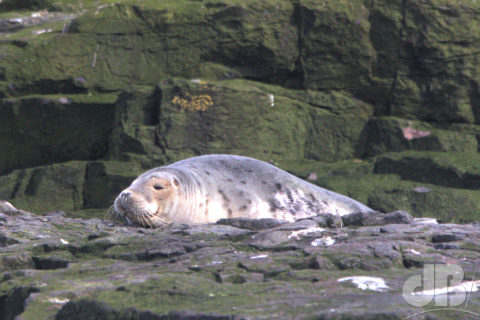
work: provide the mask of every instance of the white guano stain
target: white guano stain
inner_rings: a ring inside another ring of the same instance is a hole
[[[32,31],[32,34],[35,35],[39,35],[45,33],[49,33],[53,31],[52,29],[43,29],[39,30],[36,30]]]
[[[310,245],[315,247],[322,246],[330,246],[334,244],[335,242],[335,240],[329,236],[322,238],[318,238],[314,240],[310,243]]]
[[[71,300],[67,299],[51,298],[49,298],[48,301],[52,303],[59,304],[65,304],[69,302]]]
[[[262,255],[259,255],[250,257],[251,260],[260,259],[266,258],[269,256],[265,254]]]
[[[377,277],[363,276],[354,276],[350,277],[347,277],[341,278],[337,280],[339,282],[350,281],[354,284],[360,289],[362,290],[366,290],[382,292],[387,291],[389,288],[386,284],[385,280],[381,278]]]
[[[320,232],[324,232],[325,230],[325,229],[318,227],[313,227],[311,228],[294,231],[288,236],[288,239],[294,238],[298,240],[300,240],[301,237],[306,235],[310,233]]]
[[[414,223],[425,224],[438,224],[438,221],[434,218],[414,218]]]
[[[421,253],[413,249],[407,249],[404,251],[412,253],[416,255],[421,255]]]

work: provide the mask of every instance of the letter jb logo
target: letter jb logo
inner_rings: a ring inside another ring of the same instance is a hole
[[[410,305],[418,307],[424,307],[434,301],[436,307],[456,307],[465,302],[466,296],[467,288],[461,284],[464,278],[464,273],[462,268],[458,265],[445,265],[425,264],[423,270],[423,275],[415,275],[407,279],[403,287],[403,297]]]

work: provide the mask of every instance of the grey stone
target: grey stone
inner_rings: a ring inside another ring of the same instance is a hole
[[[405,211],[396,211],[391,213],[371,212],[365,213],[361,212],[353,213],[342,217],[343,223],[347,226],[361,226],[376,225],[399,224],[408,224],[413,222],[413,218]]]
[[[258,230],[269,229],[287,223],[287,221],[270,218],[255,219],[245,218],[224,218],[217,221],[217,224],[228,225],[239,228],[253,230]]]
[[[463,237],[457,234],[445,233],[443,234],[436,234],[432,235],[432,241],[433,243],[450,242],[462,240],[464,240],[464,235]]]
[[[381,225],[321,228],[315,219],[307,219],[262,230],[252,230],[217,224],[187,226],[182,224],[162,229],[144,229],[116,224],[98,219],[73,219],[60,215],[53,218],[22,212],[18,215],[7,216],[0,227],[1,241],[0,254],[0,309],[11,317],[25,317],[39,306],[47,305],[42,311],[51,318],[66,319],[102,318],[107,315],[113,319],[169,319],[173,316],[188,319],[253,319],[288,318],[299,316],[295,308],[301,306],[301,314],[307,317],[344,317],[357,316],[368,319],[389,318],[392,313],[404,315],[406,310],[415,311],[406,303],[401,294],[403,283],[414,274],[421,274],[423,265],[454,263],[462,267],[468,277],[473,276],[478,252],[480,233],[477,225],[437,224],[386,224],[386,219],[375,220]],[[360,289],[351,283],[339,284],[336,280],[346,276],[366,273],[386,280],[389,289],[381,292]],[[25,289],[25,279],[32,283],[39,284],[41,293]],[[475,311],[480,308],[473,292],[470,310]],[[384,307],[381,312],[363,308],[367,302],[374,308]],[[69,290],[57,289],[56,283],[68,283]],[[247,308],[253,313],[252,317],[242,315]],[[433,242],[454,239],[462,243]],[[143,297],[154,294],[154,303]],[[324,301],[328,301],[328,312],[324,310]],[[45,302],[45,295],[55,303]],[[10,301],[15,298],[23,307]],[[120,297],[121,301],[104,297]],[[451,235],[445,239],[438,236]]]

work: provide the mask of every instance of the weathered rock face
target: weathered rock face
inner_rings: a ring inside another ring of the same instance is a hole
[[[480,4],[473,1],[431,0],[351,0],[303,1],[173,0],[159,1],[103,0],[0,0],[0,319],[358,319],[402,319],[426,311],[421,317],[430,319],[475,318],[480,311],[479,294],[475,291],[461,307],[471,314],[454,311],[432,311],[438,301],[418,308],[404,294],[404,284],[433,264],[440,268],[458,264],[466,274],[464,280],[476,280],[478,262],[480,206],[479,140],[480,135],[479,54]],[[215,224],[194,226],[176,225],[160,230],[133,228],[103,219],[115,196],[142,171],[187,157],[209,153],[239,154],[265,160],[321,186],[350,196],[386,214],[314,217],[292,223],[274,220],[224,219]],[[468,224],[426,224],[405,212],[417,217],[435,217],[442,221]],[[17,210],[8,202],[39,215]],[[479,282],[465,284],[476,289]]]
[[[209,153],[241,154],[272,162],[315,183],[355,198],[380,211],[406,210],[417,216],[435,216],[445,221],[466,222],[478,220],[480,210],[477,168],[479,125],[479,45],[474,32],[479,25],[479,5],[474,2],[428,1],[232,1],[107,1],[4,1],[0,5],[0,135],[0,196],[25,209],[40,213],[55,210],[63,210],[78,216],[82,210],[108,207],[119,190],[141,171],[190,156]]]
[[[173,225],[163,230],[142,229],[124,226],[98,219],[86,220],[67,218],[60,213],[39,216],[16,210],[4,203],[0,216],[0,311],[3,319],[75,319],[340,319],[351,318],[374,319],[401,319],[432,309],[429,305],[422,308],[409,304],[403,295],[405,282],[412,276],[421,275],[423,266],[434,263],[438,265],[457,264],[463,268],[466,281],[474,277],[480,234],[478,225],[426,224],[414,220],[405,212],[358,214],[343,217],[344,227],[333,217],[315,217],[291,223],[271,220],[226,219],[217,224],[193,226]],[[473,292],[469,299],[468,311],[480,313],[479,292]],[[451,319],[452,314],[432,311],[429,315],[436,319]],[[361,276],[375,277],[365,282]]]
[[[112,129],[116,95],[97,95],[93,98],[86,96],[77,95],[72,97],[44,98],[40,97],[36,98],[30,97],[26,98],[2,100],[0,107],[1,109],[0,122],[8,125],[1,127],[2,142],[0,146],[0,163],[1,173],[6,173],[15,169],[66,161],[74,159],[83,160],[91,160],[104,157],[108,149],[108,140]]]

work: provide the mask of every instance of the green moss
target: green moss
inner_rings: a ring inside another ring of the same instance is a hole
[[[64,295],[60,295],[53,297],[47,295],[49,294],[45,294],[39,293],[39,299],[29,302],[27,310],[20,315],[26,320],[45,319],[54,318],[56,313],[60,310],[62,306],[62,302],[68,301],[68,297]]]
[[[94,218],[96,218],[104,220],[111,220],[112,218],[106,209],[97,208],[95,209],[84,209],[72,211],[67,212],[66,217],[73,218],[78,218],[86,220]]]
[[[407,151],[405,152],[388,154],[379,158],[375,164],[374,173],[382,173],[397,174],[406,180],[410,180],[435,184],[447,187],[453,187],[469,189],[477,189],[480,184],[480,165],[478,164],[480,160],[480,155],[472,153],[416,152]]]
[[[285,78],[284,73],[295,69],[297,33],[290,20],[294,7],[289,1],[267,3],[253,0],[247,4],[240,1],[231,1],[209,5],[196,1],[118,1],[114,4],[109,1],[83,1],[83,5],[79,4],[78,9],[89,8],[72,21],[68,33],[51,35],[43,41],[27,46],[19,55],[9,57],[7,64],[7,78],[19,87],[30,87],[34,82],[49,79],[57,81],[70,78],[84,77],[88,88],[108,90],[124,88],[131,83],[150,84],[168,76],[198,77],[202,75],[201,63],[213,61],[227,66],[238,58],[242,58],[248,68],[240,68],[237,73],[244,75],[259,76],[258,68],[262,68],[261,76],[267,78],[273,73]],[[262,49],[257,53],[257,46],[251,44],[260,39]],[[272,61],[267,59],[277,50],[280,54]],[[68,1],[63,7],[75,6],[74,1]],[[230,27],[237,24],[242,25],[242,29]],[[60,25],[53,30],[59,31],[64,27]],[[224,44],[217,45],[218,39]],[[224,58],[213,57],[218,54]]]
[[[447,152],[457,152],[476,153],[478,148],[477,134],[479,134],[477,126],[464,124],[438,124],[392,117],[380,117],[369,120],[362,133],[364,156],[368,157],[377,155],[388,152],[395,152],[409,150]]]
[[[373,208],[383,211],[404,210],[415,216],[426,217],[434,217],[443,222],[466,223],[476,221],[480,218],[478,214],[479,210],[478,197],[480,196],[478,191],[447,188],[437,186],[423,183],[416,183],[403,181],[395,187],[386,188],[384,187],[370,194],[367,203]],[[430,191],[424,192],[423,187]],[[420,191],[415,191],[420,187]]]
[[[0,121],[10,123],[10,127],[2,127],[1,131],[3,138],[0,144],[0,173],[6,173],[15,168],[27,167],[72,160],[86,160],[103,156],[106,152],[108,147],[108,138],[112,130],[113,110],[113,95],[100,95],[98,100],[88,97],[79,97],[79,100],[70,100],[66,97],[58,97],[38,96],[29,98],[13,99],[5,99],[0,101],[0,105],[4,111],[0,116]],[[44,125],[48,122],[49,126]]]
[[[332,89],[345,88],[350,91],[355,91],[367,86],[368,76],[372,71],[371,69],[374,58],[373,49],[369,40],[370,24],[368,17],[368,12],[361,1],[328,1],[320,3],[316,1],[302,1],[299,5],[299,14],[300,36],[303,44],[302,57],[302,67],[304,75],[304,87],[315,89]],[[339,53],[341,52],[349,52],[345,55]]]
[[[86,172],[83,196],[84,200],[82,209],[93,208],[107,208],[112,205],[116,196],[132,182],[141,171],[136,163],[128,162],[106,161],[95,161],[97,162],[92,162],[87,165]]]
[[[74,210],[82,207],[82,201],[83,181],[85,174],[85,164],[81,162],[76,162],[72,162],[31,169],[25,169],[14,171],[9,175],[0,177],[0,181],[3,182],[1,191],[14,206],[30,211],[41,213],[57,210]]]
[[[259,315],[258,306],[263,304],[262,314],[274,311],[267,303],[282,293],[272,288],[272,283],[252,283],[234,284],[226,283],[220,284],[215,281],[185,275],[168,273],[160,275],[157,279],[150,279],[147,283],[129,286],[127,291],[107,291],[95,292],[90,296],[118,309],[126,305],[133,306],[140,310],[150,310],[156,313],[163,314],[173,310],[188,310],[200,312],[209,312],[214,311],[223,314],[229,314],[237,310],[246,315]],[[296,283],[299,292],[311,290],[317,290],[314,285],[306,283]],[[281,313],[294,314],[299,311],[293,306],[285,306]],[[302,312],[307,312],[318,306],[319,302],[309,301],[314,305],[308,306],[302,306]],[[277,281],[275,285],[289,285],[285,282]],[[236,307],[232,311],[232,306]]]
[[[23,28],[16,32],[12,33],[2,33],[0,36],[0,40],[2,40],[2,48],[5,44],[5,42],[9,42],[16,43],[13,41],[25,41],[25,44],[31,45],[35,45],[40,43],[46,41],[55,35],[61,33],[65,22],[57,22],[45,23],[40,25]]]
[[[162,93],[162,106],[165,107],[160,115],[159,128],[162,148],[170,161],[177,160],[198,154],[209,153],[222,153],[245,154],[265,160],[313,158],[331,162],[340,158],[351,157],[355,154],[359,135],[370,111],[367,106],[337,92],[327,93],[311,92],[312,96],[304,101],[295,99],[301,95],[299,91],[283,89],[277,86],[259,84],[254,82],[241,80],[202,83],[200,80],[192,82],[175,79],[159,84],[159,89]],[[198,111],[183,108],[178,101],[190,101],[187,97],[207,96],[211,98],[208,109]],[[361,117],[349,115],[354,110],[360,112]],[[316,101],[313,105],[307,104],[312,101]]]
[[[284,161],[277,165],[300,177],[320,186],[348,196],[368,205],[372,208],[384,212],[389,212],[397,210],[404,210],[415,216],[428,217],[435,217],[444,222],[451,222],[462,223],[476,221],[480,218],[478,214],[480,208],[477,200],[480,194],[476,189],[478,163],[476,154],[463,154],[419,152],[408,152],[394,153],[379,158],[375,163],[373,158],[369,161],[351,160],[334,163],[324,163],[312,161]],[[314,181],[312,173],[317,177]]]

